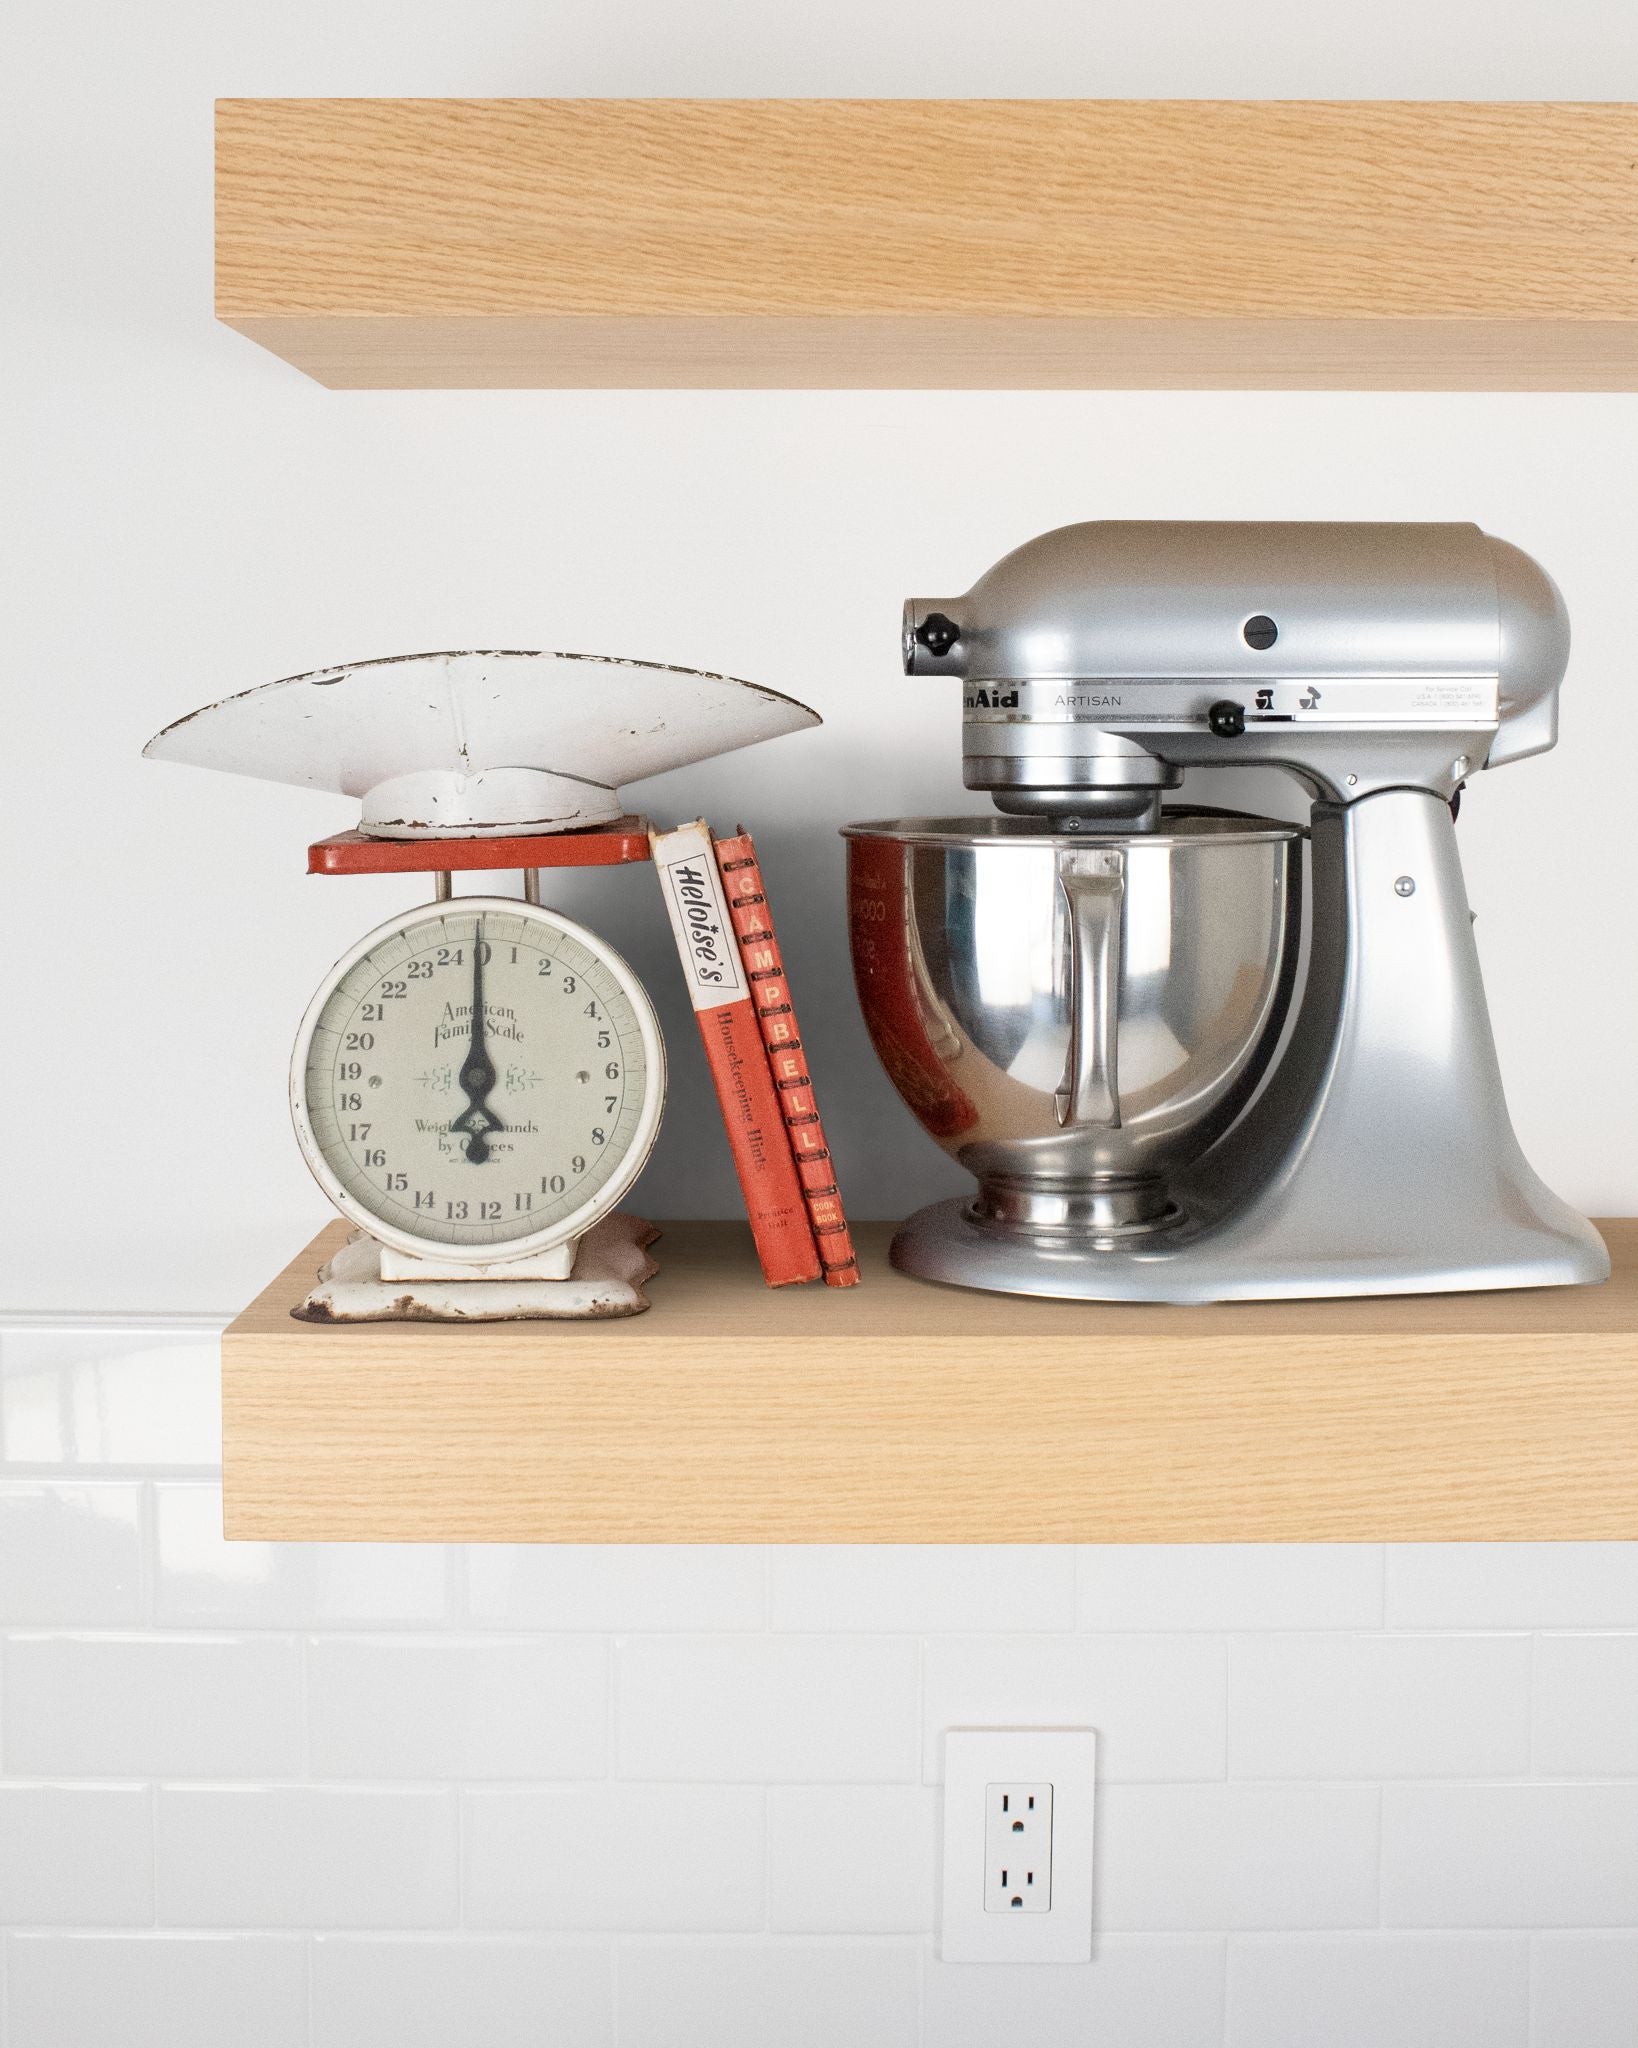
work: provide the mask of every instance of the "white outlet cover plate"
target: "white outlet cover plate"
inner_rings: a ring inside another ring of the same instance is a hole
[[[1088,1962],[1092,1953],[1092,1929],[1096,1735],[1089,1729],[959,1729],[946,1730],[944,1749],[943,1858],[939,1956],[949,1962]],[[1048,1912],[1007,1914],[988,1910],[985,1903],[987,1790],[992,1784],[1046,1782],[1052,1786],[1051,1908]]]

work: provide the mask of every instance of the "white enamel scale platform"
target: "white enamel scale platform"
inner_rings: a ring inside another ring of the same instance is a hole
[[[621,785],[820,722],[806,705],[730,677],[609,657],[553,653],[456,651],[383,659],[300,675],[223,700],[169,726],[145,748],[146,755],[360,797],[363,828],[309,849],[315,872],[434,872],[439,898],[375,928],[344,955],[316,993],[299,1030],[289,1079],[293,1118],[303,1155],[332,1203],[360,1229],[293,1314],[314,1321],[612,1316],[642,1311],[653,1227],[616,1207],[647,1161],[663,1114],[666,1066],[660,1028],[645,990],[621,957],[587,928],[539,904],[540,869],[646,860],[646,825],[622,814]],[[524,870],[526,898],[452,896],[451,871],[501,860]]]
[[[539,651],[446,651],[378,659],[297,675],[231,696],[174,722],[147,744],[146,756],[359,797],[362,829],[373,836],[406,839],[551,833],[603,824],[623,813],[622,785],[817,724],[819,715],[789,697],[725,675],[607,656]]]

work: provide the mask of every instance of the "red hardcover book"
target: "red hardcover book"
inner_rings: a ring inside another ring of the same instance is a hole
[[[651,834],[653,857],[699,1025],[764,1276],[770,1287],[812,1281],[820,1276],[820,1259],[751,996],[705,822],[697,821],[670,832]]]
[[[714,841],[716,858],[725,883],[729,910],[818,1250],[826,1284],[834,1286],[858,1285],[859,1268],[804,1053],[786,973],[752,837],[742,829],[736,835]]]

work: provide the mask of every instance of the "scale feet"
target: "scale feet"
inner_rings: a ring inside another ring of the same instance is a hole
[[[327,1324],[390,1321],[487,1322],[513,1320],[600,1319],[639,1314],[650,1306],[643,1287],[659,1268],[646,1249],[660,1233],[645,1220],[618,1210],[595,1223],[579,1242],[572,1271],[567,1278],[382,1279],[380,1243],[360,1231],[319,1272],[317,1285],[291,1313],[296,1319]]]

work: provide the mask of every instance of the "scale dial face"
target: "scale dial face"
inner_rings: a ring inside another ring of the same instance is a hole
[[[648,996],[625,961],[591,932],[558,914],[510,898],[464,897],[421,908],[369,932],[330,972],[303,1020],[292,1061],[291,1100],[298,1138],[311,1170],[339,1210],[387,1244],[412,1254],[488,1262],[526,1256],[578,1235],[614,1206],[641,1170],[657,1133],[666,1085],[663,1040]]]

